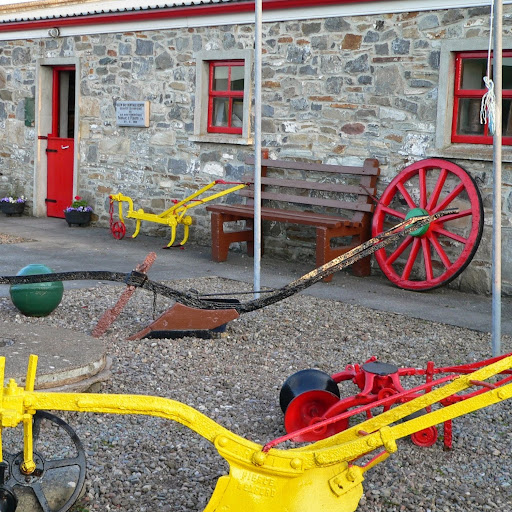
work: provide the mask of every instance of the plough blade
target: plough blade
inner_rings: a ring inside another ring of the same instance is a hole
[[[234,309],[229,309],[203,310],[189,307],[177,302],[157,319],[144,329],[129,337],[128,340],[135,340],[143,338],[152,333],[162,331],[161,337],[166,337],[165,333],[171,331],[181,331],[183,332],[201,330],[212,330],[218,328],[231,321],[239,317],[239,313]]]

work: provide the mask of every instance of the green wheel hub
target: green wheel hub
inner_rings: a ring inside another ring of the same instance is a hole
[[[428,215],[430,214],[427,210],[420,208],[412,208],[406,215],[405,220],[409,220],[410,218]],[[420,237],[426,234],[431,224],[427,224],[411,232],[410,235],[414,237]]]
[[[62,281],[10,285],[10,294],[12,302],[19,311],[26,316],[39,317],[47,316],[56,309],[62,300],[64,288]],[[18,276],[53,273],[53,270],[46,266],[41,264],[31,264],[18,271]]]

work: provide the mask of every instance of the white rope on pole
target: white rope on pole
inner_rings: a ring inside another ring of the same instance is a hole
[[[495,132],[496,100],[495,95],[495,88],[494,83],[491,77],[491,51],[493,39],[494,13],[494,2],[491,3],[490,24],[487,63],[486,75],[483,79],[485,85],[488,91],[483,96],[481,101],[480,116],[480,124],[488,124],[489,132],[493,136]]]

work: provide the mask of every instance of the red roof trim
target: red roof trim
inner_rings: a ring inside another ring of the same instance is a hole
[[[140,11],[116,12],[105,14],[83,15],[50,18],[27,21],[20,21],[0,23],[0,32],[42,29],[57,27],[82,26],[101,24],[123,23],[128,22],[191,17],[254,12],[255,4],[253,0],[245,2],[235,2],[227,4],[216,4],[144,10]],[[262,0],[263,10],[292,9],[352,3],[365,3],[372,0]]]

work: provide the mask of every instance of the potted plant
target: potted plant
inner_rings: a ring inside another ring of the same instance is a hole
[[[81,226],[87,226],[90,222],[93,209],[88,205],[87,201],[79,196],[75,196],[74,200],[71,205],[64,209],[65,217],[68,226],[75,224]]]
[[[22,215],[25,207],[26,202],[26,198],[22,195],[20,196],[10,196],[4,197],[0,199],[0,210],[8,216],[12,216],[14,214]]]

